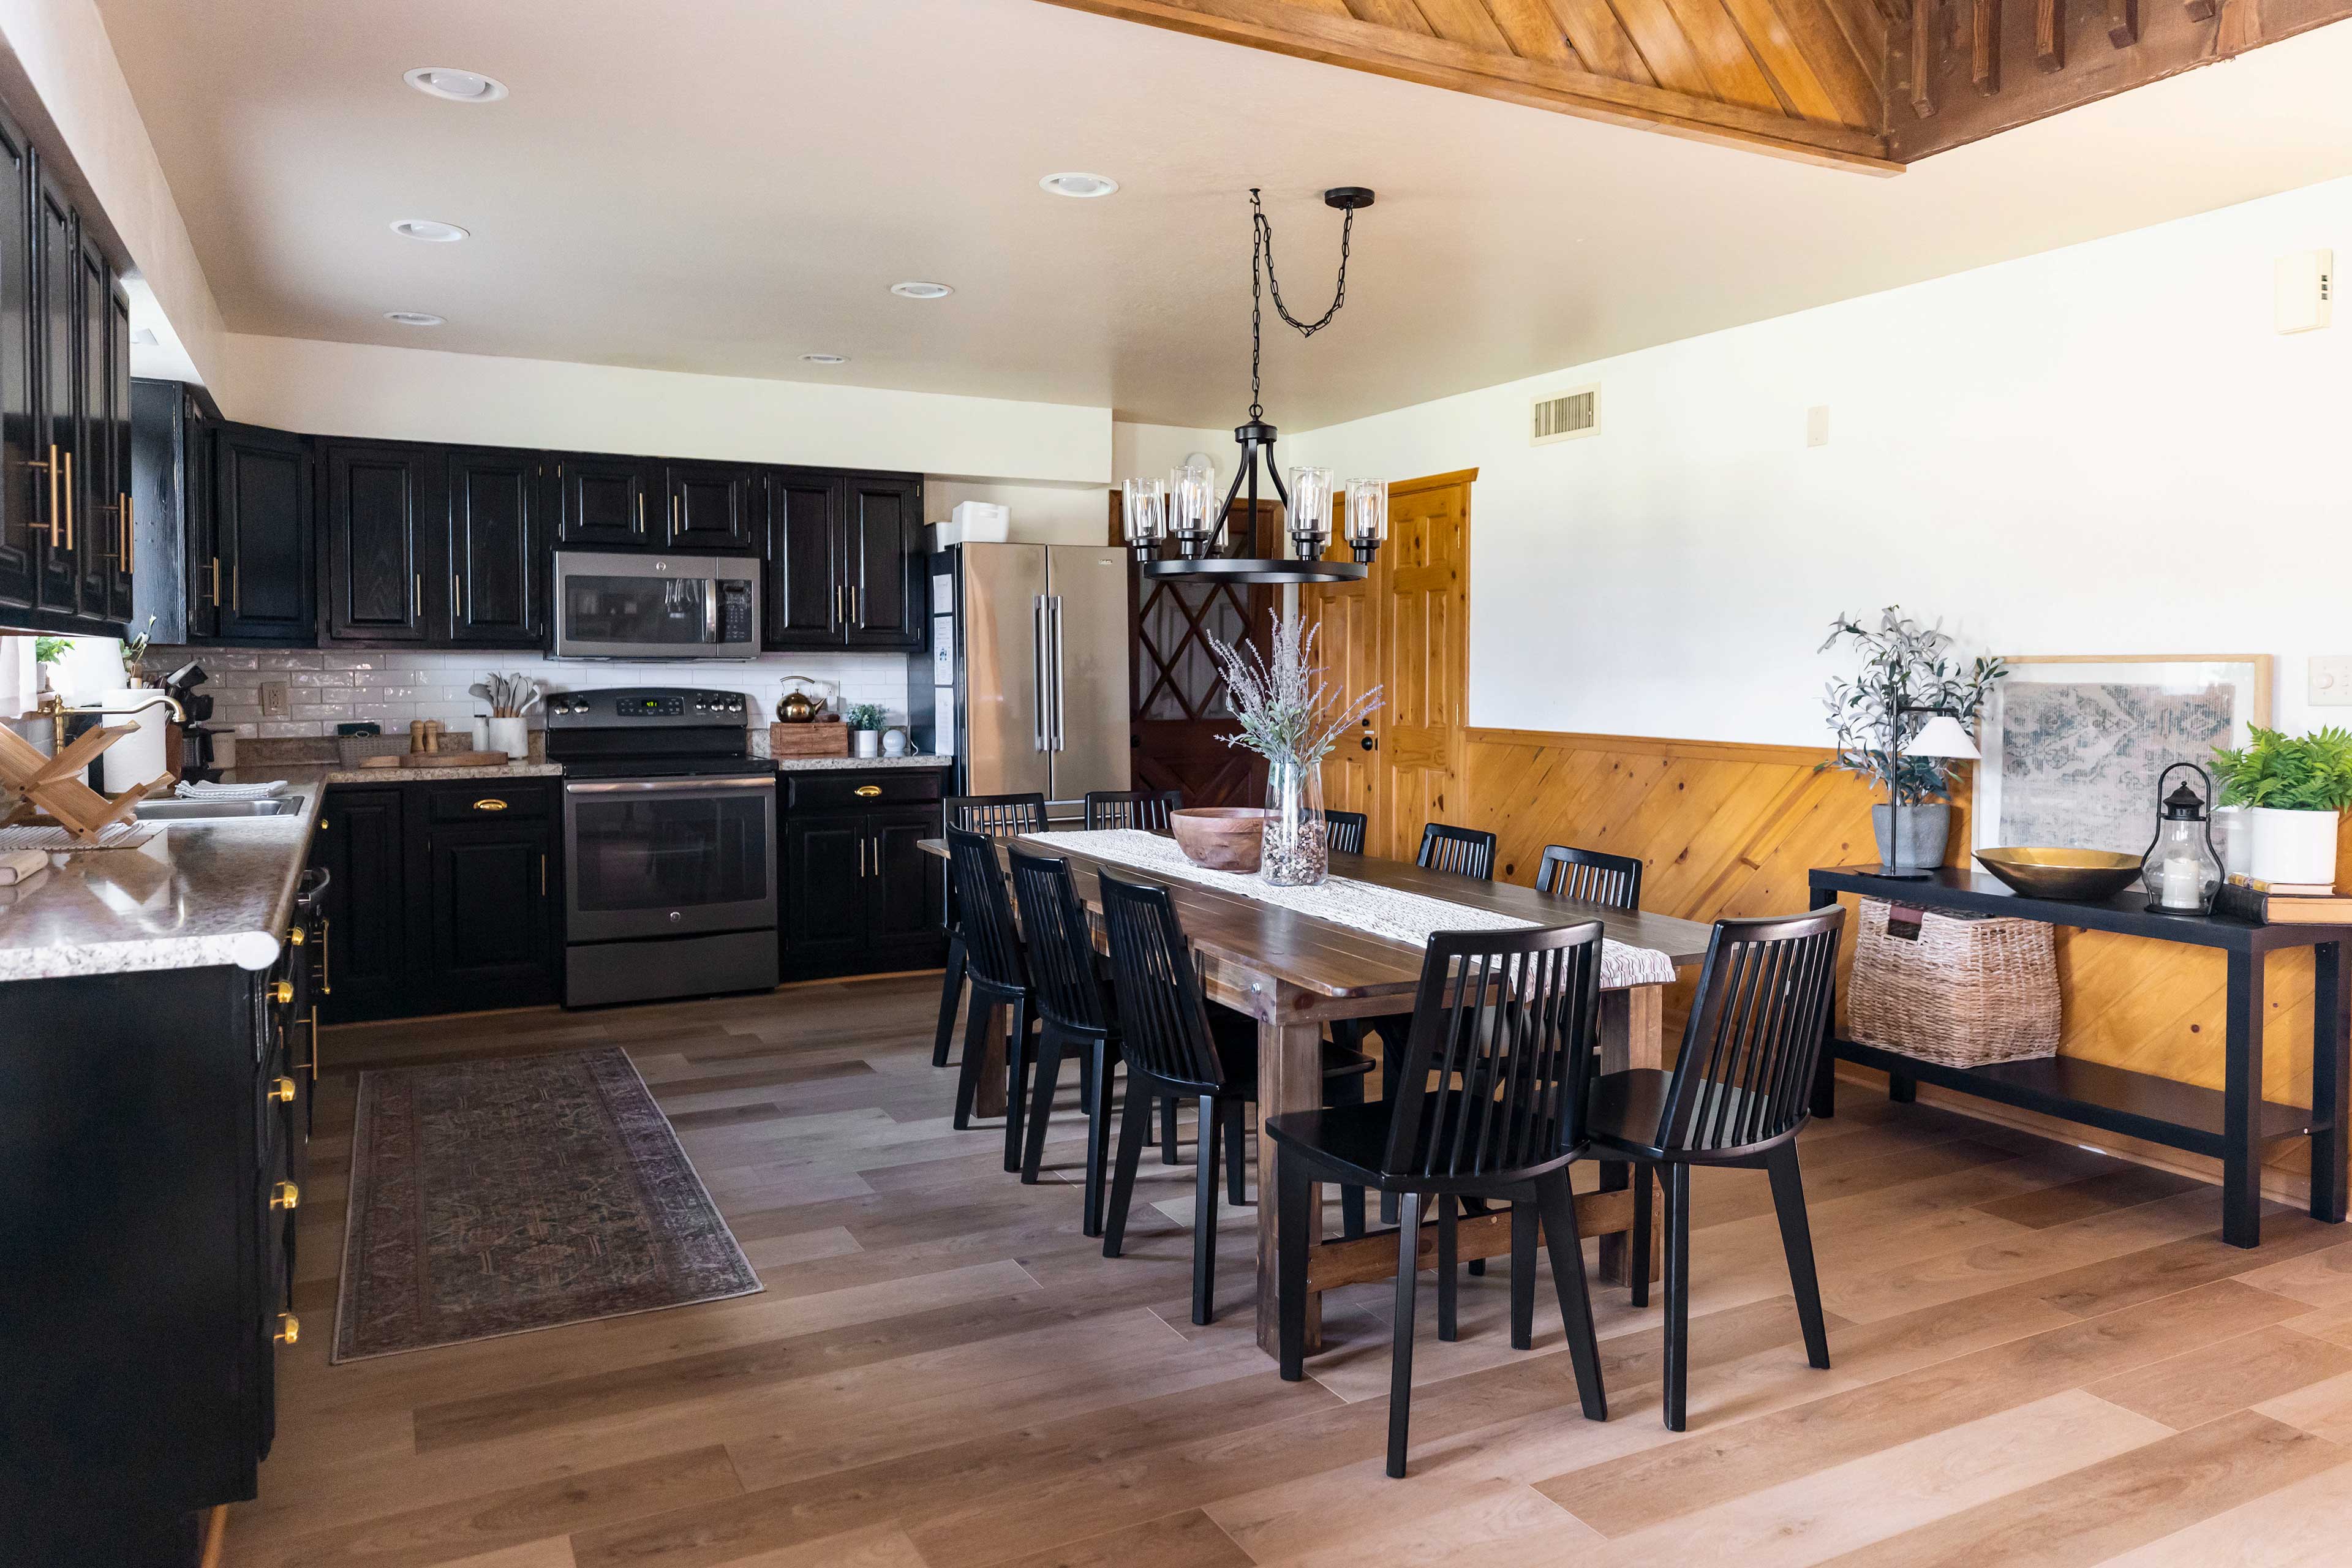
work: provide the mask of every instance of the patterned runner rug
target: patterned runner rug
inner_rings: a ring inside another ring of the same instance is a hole
[[[625,1050],[606,1048],[362,1073],[359,1089],[333,1362],[341,1363],[754,1293],[763,1289]]]

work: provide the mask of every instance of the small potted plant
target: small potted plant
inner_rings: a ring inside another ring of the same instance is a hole
[[[1888,605],[1874,628],[1844,615],[1836,618],[1821,653],[1848,643],[1864,658],[1853,679],[1832,680],[1826,689],[1826,705],[1837,753],[1816,768],[1854,772],[1903,802],[1904,845],[1894,846],[1891,804],[1874,805],[1873,824],[1882,865],[1932,868],[1943,864],[1948,844],[1952,763],[1946,759],[1914,755],[1891,743],[1916,732],[1932,712],[1948,713],[1971,731],[1992,686],[2008,673],[2000,659],[1980,657],[1965,666],[1949,655],[1955,640],[1937,626],[1927,626]],[[1899,752],[1899,766],[1890,777],[1889,757]]]
[[[869,702],[852,705],[845,712],[845,721],[852,731],[853,754],[858,757],[876,757],[879,750],[879,732],[886,722],[886,711],[880,705]]]
[[[2352,805],[2352,731],[2330,726],[2296,738],[2255,725],[2246,748],[2214,751],[2211,767],[2221,791],[2221,805],[2245,808],[2248,849],[2247,876],[2263,882],[2333,888],[2335,880],[2339,814]]]
[[[57,690],[55,679],[58,668],[73,645],[72,639],[63,637],[36,635],[35,645],[38,690],[45,692]]]

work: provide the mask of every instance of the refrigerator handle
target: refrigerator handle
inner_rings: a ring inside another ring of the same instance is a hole
[[[1049,595],[1049,616],[1052,633],[1053,689],[1052,747],[1056,752],[1066,748],[1066,684],[1063,603],[1061,595]]]
[[[1048,640],[1046,598],[1042,595],[1033,596],[1033,629],[1032,650],[1034,701],[1034,749],[1041,753],[1051,751],[1048,707],[1050,693],[1046,663]]]

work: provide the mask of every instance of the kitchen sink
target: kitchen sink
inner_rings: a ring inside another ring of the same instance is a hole
[[[239,819],[292,815],[300,809],[301,798],[296,795],[254,800],[202,800],[170,798],[151,800],[139,805],[134,811],[135,819],[153,821],[194,821]]]

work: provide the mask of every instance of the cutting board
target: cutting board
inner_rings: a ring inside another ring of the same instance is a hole
[[[404,768],[455,768],[504,766],[509,763],[509,753],[494,751],[457,751],[436,752],[415,752],[372,757],[362,760],[361,768],[367,770],[387,770]]]

